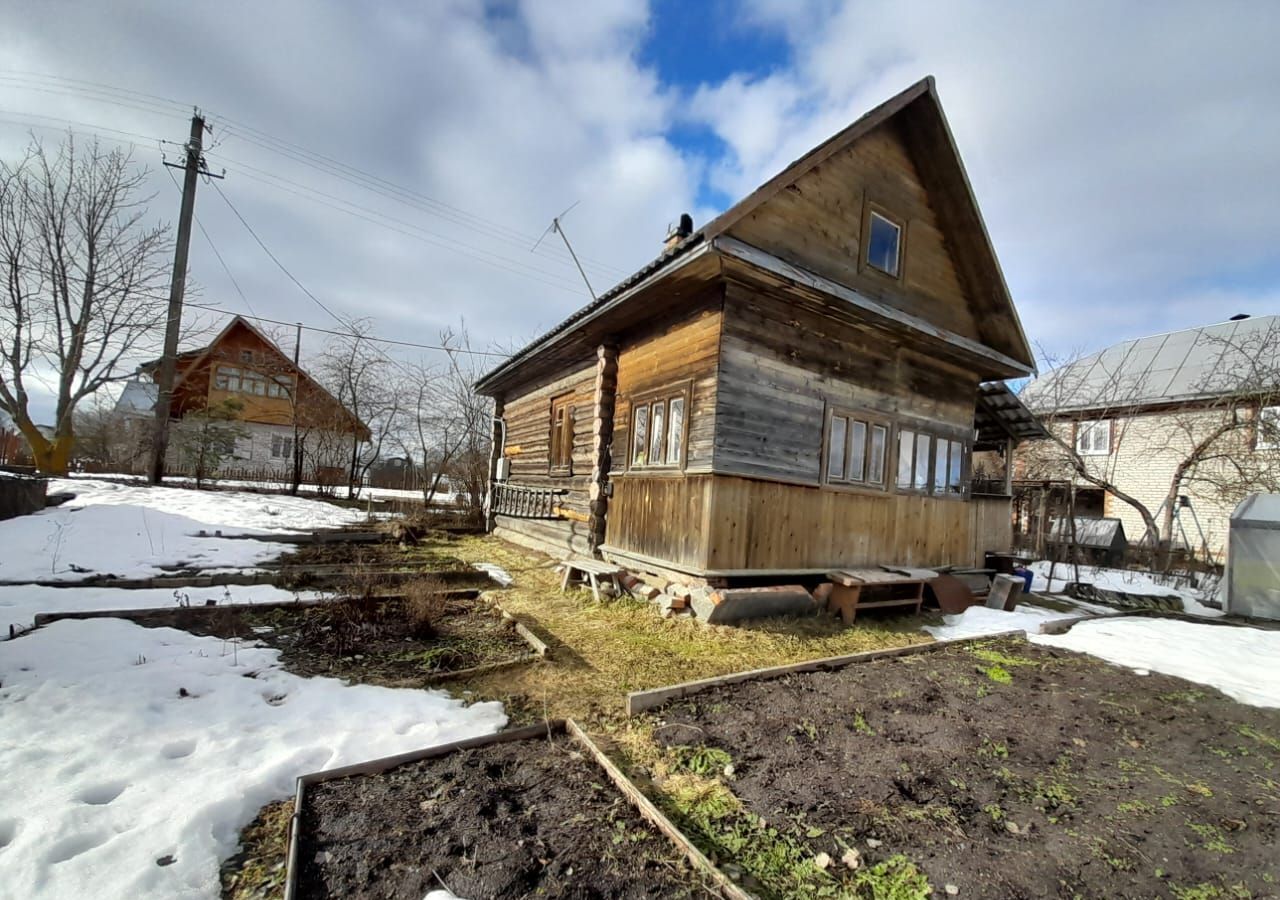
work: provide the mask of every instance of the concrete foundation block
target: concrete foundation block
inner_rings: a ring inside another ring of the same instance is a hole
[[[696,616],[709,624],[730,624],[747,619],[787,615],[808,615],[815,612],[814,598],[800,584],[766,587],[723,589],[710,592],[706,594],[696,593],[691,597],[691,604]]]

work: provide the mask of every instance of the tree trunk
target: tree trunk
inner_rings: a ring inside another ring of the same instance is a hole
[[[38,442],[30,442],[33,459],[38,470],[45,474],[65,476],[68,472],[70,455],[74,444],[74,437],[70,434],[56,435],[55,441],[50,442],[40,434]]]

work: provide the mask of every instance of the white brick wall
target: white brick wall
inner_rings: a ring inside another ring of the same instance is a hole
[[[1166,499],[1177,465],[1188,456],[1193,443],[1222,421],[1223,412],[1203,412],[1151,413],[1114,419],[1110,454],[1092,455],[1083,457],[1092,473],[1103,476],[1121,490],[1143,503],[1162,525],[1163,519],[1156,511]],[[1179,493],[1189,496],[1196,517],[1205,533],[1210,551],[1220,557],[1225,553],[1229,518],[1237,500],[1223,498],[1210,486],[1193,481],[1184,481]],[[1146,530],[1140,514],[1129,504],[1108,493],[1105,507],[1106,515],[1120,518],[1131,544],[1141,539]],[[1280,455],[1273,451],[1257,451],[1252,448],[1250,431],[1245,427],[1222,439],[1224,445],[1229,441],[1234,453],[1249,454],[1267,452],[1270,458],[1265,464],[1280,467]],[[1180,514],[1188,538],[1194,545],[1200,540],[1191,513],[1183,509]],[[1070,442],[1072,433],[1071,423],[1058,423],[1050,426]],[[1051,445],[1046,442],[1037,448],[1029,444],[1023,449],[1043,455]],[[1204,463],[1201,471],[1206,472],[1216,463]],[[1077,485],[1090,486],[1087,481],[1076,477]],[[1181,536],[1175,526],[1175,537]]]

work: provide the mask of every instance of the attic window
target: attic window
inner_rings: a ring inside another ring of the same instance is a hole
[[[900,269],[901,226],[875,211],[869,213],[869,238],[867,244],[867,265],[893,277],[898,277]]]

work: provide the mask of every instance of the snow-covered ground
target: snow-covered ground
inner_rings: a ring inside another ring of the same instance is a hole
[[[1079,616],[1089,612],[1115,612],[1114,609],[1083,604],[1069,612],[1062,612],[1022,602],[1011,612],[979,606],[971,607],[955,615],[942,617],[942,625],[926,625],[920,630],[929,632],[935,640],[960,640],[995,634],[1005,631],[1022,631],[1037,635],[1043,623]]]
[[[1136,595],[1151,596],[1175,596],[1179,598],[1186,613],[1206,617],[1217,617],[1223,615],[1222,611],[1203,605],[1204,596],[1201,591],[1187,587],[1177,587],[1160,583],[1152,573],[1113,568],[1080,566],[1080,581],[1091,584],[1097,588]],[[1074,567],[1060,563],[1056,567],[1053,580],[1049,579],[1051,563],[1047,561],[1038,561],[1027,566],[1034,574],[1033,589],[1056,593],[1064,591],[1069,581],[1076,580]]]
[[[495,731],[506,723],[500,703],[465,705],[442,692],[344,685],[335,679],[304,679],[274,668],[279,652],[166,629],[146,629],[122,620],[61,621],[0,647],[0,896],[55,898],[216,898],[219,893],[218,864],[236,850],[238,832],[266,802],[290,795],[299,774]]]
[[[0,585],[0,640],[4,639],[11,624],[24,629],[32,625],[36,614],[94,610],[113,610],[176,607],[180,599],[192,606],[205,606],[210,599],[220,605],[286,602],[296,599],[312,599],[320,595],[315,592],[293,592],[267,585],[190,588],[173,589],[163,588],[135,589],[77,587],[73,588],[30,585]]]
[[[50,480],[49,491],[74,493],[77,497],[60,508],[76,508],[99,505],[120,505],[141,507],[194,519],[228,534],[248,534],[258,532],[292,532],[341,527],[363,521],[366,513],[319,500],[282,494],[267,494],[245,491],[211,491],[167,486],[151,487],[144,484],[127,484],[84,478]]]
[[[49,490],[75,492],[75,499],[61,506],[0,522],[0,581],[75,581],[89,574],[111,574],[121,577],[148,577],[161,573],[164,566],[191,565],[210,570],[258,565],[282,554],[287,548],[277,543],[197,536],[202,530],[211,535],[217,529],[228,535],[302,531],[336,527],[364,520],[361,512],[310,499],[239,492],[215,492],[163,487],[159,488],[82,479],[68,480],[54,479]]]
[[[1028,635],[1036,643],[1092,654],[1108,661],[1144,672],[1154,671],[1214,687],[1240,702],[1257,706],[1280,707],[1280,632],[1249,627],[1225,626],[1159,618],[1117,617],[1079,623],[1062,635]]]
[[[360,499],[371,498],[378,500],[398,499],[421,502],[423,495],[420,490],[411,490],[375,487],[365,485],[360,490]],[[231,488],[265,489],[274,487],[283,491],[287,486],[286,482],[275,483],[227,479],[217,479],[212,482],[220,489]],[[76,481],[98,477],[122,481],[144,482],[145,476],[121,473],[119,474],[103,474],[99,476],[85,475],[71,475]],[[461,496],[465,502],[467,495],[443,490],[433,498],[433,505],[448,505],[454,502],[454,497]],[[195,478],[180,476],[167,476],[165,480],[167,484],[184,485],[194,485]],[[302,493],[319,494],[328,489],[322,489],[319,484],[303,483],[299,488]],[[346,490],[344,486],[338,488],[338,495],[345,498]]]

